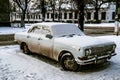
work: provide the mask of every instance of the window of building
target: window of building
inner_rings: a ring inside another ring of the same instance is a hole
[[[41,19],[41,16],[39,14],[39,19]]]
[[[61,20],[62,17],[62,13],[59,13],[58,15]]]
[[[72,19],[72,13],[69,13],[69,19]]]
[[[58,18],[58,14],[56,12],[55,14],[55,19],[57,19]]]
[[[102,20],[106,20],[106,12],[102,12],[101,14],[101,18]]]
[[[78,13],[76,11],[75,13],[75,19],[79,18],[78,17]]]
[[[47,13],[47,19],[49,19],[49,13]]]
[[[64,19],[67,19],[67,13],[64,13]]]
[[[87,14],[87,19],[91,19],[91,13],[89,11]]]
[[[53,13],[51,13],[51,18],[53,18]]]
[[[114,21],[115,17],[115,12],[113,12],[112,14],[112,18]]]
[[[96,12],[94,12],[94,19],[96,19]]]

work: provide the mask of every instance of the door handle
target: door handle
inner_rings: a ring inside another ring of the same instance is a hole
[[[30,38],[30,36],[27,36],[27,38]]]
[[[43,40],[40,38],[38,38],[38,40]]]

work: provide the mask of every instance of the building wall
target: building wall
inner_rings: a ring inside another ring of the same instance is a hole
[[[114,21],[115,6],[113,3],[109,8],[101,9],[99,12],[99,20],[101,20],[101,22],[109,22]],[[66,10],[68,11],[63,10],[59,13],[61,13],[61,17],[60,21],[65,22],[77,22],[78,14],[77,15],[76,11],[72,11]],[[26,17],[25,21],[30,22],[41,22],[42,20],[42,14],[40,13],[28,13],[30,14],[26,14]],[[88,11],[86,14],[85,18],[85,22],[94,22],[95,18],[94,19],[95,14],[95,10],[91,10],[93,9],[89,10]],[[18,13],[11,13],[11,19],[12,23],[14,21],[20,21],[20,15],[22,14]],[[47,11],[46,15],[45,16],[45,21],[52,21],[53,14],[52,16],[52,11]],[[55,16],[54,14],[55,21],[58,21],[58,13],[60,12],[56,11],[55,12]]]

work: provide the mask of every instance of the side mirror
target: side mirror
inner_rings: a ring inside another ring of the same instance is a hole
[[[54,37],[52,35],[48,34],[47,33],[46,38],[52,39]]]

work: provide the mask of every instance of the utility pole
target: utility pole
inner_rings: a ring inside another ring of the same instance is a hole
[[[116,0],[116,10],[115,19],[115,23],[114,34],[118,36],[119,34],[119,20],[120,8],[120,0]]]

